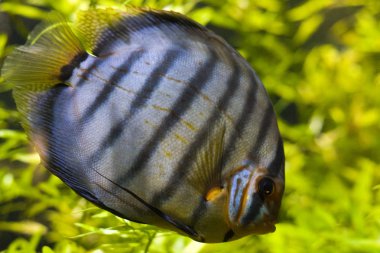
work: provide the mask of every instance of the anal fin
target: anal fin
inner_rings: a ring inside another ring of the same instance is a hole
[[[151,211],[164,220],[170,224],[188,235],[193,238],[199,241],[204,241],[203,237],[198,234],[193,228],[187,225],[181,221],[170,216],[163,212],[159,209],[151,205],[136,194],[130,190],[122,186],[121,185],[105,176],[101,173],[96,170],[94,170],[98,175],[105,179],[109,182],[116,187],[120,189],[127,194],[131,196]],[[122,197],[117,195],[110,190],[104,187],[99,184],[96,184],[101,188],[118,199],[118,200],[122,202],[124,201]],[[107,210],[111,210],[115,214],[121,217],[128,218],[124,215],[120,215],[120,213],[106,206],[105,206]],[[124,203],[127,205],[129,203]],[[104,203],[102,207],[104,208]]]

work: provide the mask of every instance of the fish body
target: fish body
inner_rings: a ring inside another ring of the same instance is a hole
[[[26,45],[18,48],[6,60],[2,73],[7,81],[14,84],[14,98],[23,119],[22,123],[41,158],[42,164],[79,194],[99,206],[119,216],[133,221],[155,225],[175,231],[202,242],[220,242],[234,240],[249,234],[260,234],[274,231],[284,188],[284,158],[283,147],[272,105],[260,80],[246,61],[221,38],[197,23],[178,13],[130,8],[124,11],[111,9],[82,11],[74,23],[69,23],[61,18],[55,18],[37,28],[31,35]]]

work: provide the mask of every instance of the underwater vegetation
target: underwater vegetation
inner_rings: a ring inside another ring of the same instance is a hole
[[[35,0],[15,1],[0,1],[0,65],[16,46],[24,44],[30,31],[53,10],[58,11],[71,20],[78,10],[99,7],[123,8],[124,4],[177,11],[195,20],[221,36],[249,62],[261,79],[272,101],[283,140],[286,160],[285,167],[286,185],[276,231],[270,234],[246,237],[237,241],[220,244],[202,244],[168,230],[123,220],[83,199],[40,165],[40,158],[28,140],[20,124],[21,116],[17,111],[12,96],[11,85],[0,83],[0,252],[248,252],[346,252],[380,252],[380,8],[379,0],[267,1],[233,0],[229,1],[124,1]]]

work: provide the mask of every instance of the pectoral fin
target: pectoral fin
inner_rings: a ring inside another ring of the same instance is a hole
[[[221,121],[216,124],[210,127],[206,143],[198,152],[195,160],[193,168],[187,179],[192,186],[196,189],[204,196],[205,200],[210,200],[215,198],[221,191],[221,181],[222,161],[222,157],[224,145],[225,126],[223,121]]]

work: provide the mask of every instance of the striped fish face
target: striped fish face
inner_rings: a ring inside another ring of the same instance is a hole
[[[282,143],[273,109],[263,86],[247,62],[223,40],[205,28],[181,15],[170,12],[135,10],[127,12],[112,10],[91,10],[83,13],[77,24],[78,36],[60,21],[60,25],[49,29],[40,29],[37,39],[11,56],[6,65],[5,76],[16,84],[14,92],[16,102],[23,117],[23,123],[45,166],[79,194],[99,206],[121,217],[138,222],[151,224],[176,231],[201,242],[221,242],[237,239],[248,234],[273,232],[284,187],[284,159]],[[39,64],[36,69],[24,70],[25,60],[34,59]],[[51,44],[55,47],[53,51],[63,55],[49,55]],[[57,62],[55,66],[41,73],[52,62]],[[40,53],[42,47],[47,51],[46,55]]]
[[[227,210],[228,218],[231,229],[237,236],[244,236],[250,234],[262,234],[275,231],[275,225],[281,202],[282,195],[284,190],[284,180],[282,175],[275,176],[270,174],[268,169],[257,167],[252,162],[248,162],[247,164],[237,169],[229,178],[227,188],[228,193]]]

